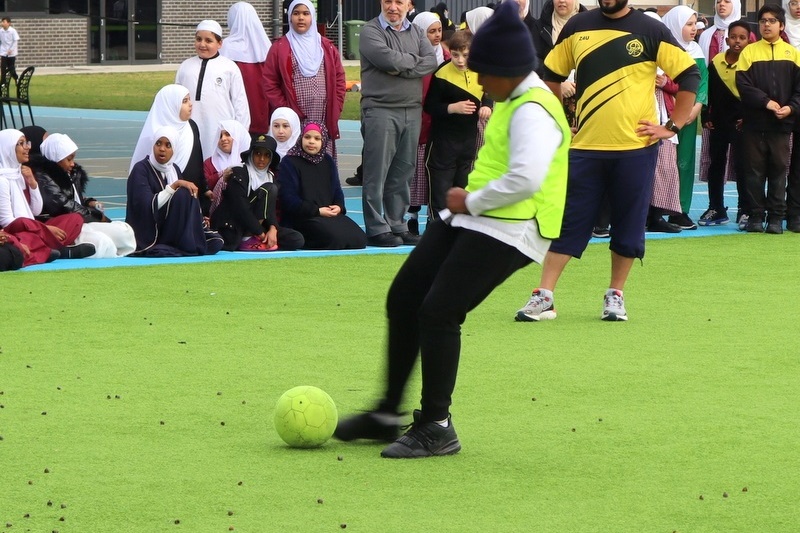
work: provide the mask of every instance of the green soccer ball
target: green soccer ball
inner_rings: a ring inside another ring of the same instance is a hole
[[[277,433],[285,443],[292,447],[303,448],[312,448],[321,446],[332,436],[338,421],[338,415],[336,407],[331,397],[319,388],[312,386],[298,386],[287,391],[280,397],[275,407],[274,422]]]

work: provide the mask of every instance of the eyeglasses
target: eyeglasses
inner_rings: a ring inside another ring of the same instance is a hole
[[[800,2],[796,1],[793,1],[788,3],[788,5],[791,7],[796,7],[800,6]]]
[[[17,143],[17,146],[28,149],[32,147],[31,141],[20,141]]]
[[[761,24],[774,24],[778,23],[778,19],[776,18],[763,18],[759,20],[760,25]]]

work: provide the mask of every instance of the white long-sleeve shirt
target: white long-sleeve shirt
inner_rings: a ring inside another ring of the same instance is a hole
[[[212,156],[218,144],[218,128],[221,120],[236,119],[248,130],[251,122],[248,102],[240,69],[235,63],[226,57],[220,56],[207,60],[201,81],[201,72],[204,60],[195,56],[184,61],[177,72],[175,82],[189,89],[193,106],[191,118],[198,124],[204,160]]]
[[[510,160],[508,172],[499,178],[491,181],[484,187],[469,194],[465,201],[470,214],[452,214],[447,210],[441,211],[441,217],[453,226],[480,232],[516,248],[523,254],[539,263],[543,260],[551,241],[540,236],[536,219],[518,222],[479,216],[483,212],[515,203],[529,198],[540,189],[556,152],[562,141],[562,133],[557,123],[541,105],[527,104],[519,107],[512,116],[509,133]],[[532,73],[512,91],[511,97],[518,96],[532,87],[542,87],[549,90],[536,73]]]
[[[9,26],[9,28],[7,29],[0,28],[0,56],[4,56],[13,57],[17,56],[18,50],[19,35],[13,27]]]

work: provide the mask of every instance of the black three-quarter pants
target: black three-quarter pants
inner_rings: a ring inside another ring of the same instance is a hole
[[[468,312],[475,308],[498,286],[516,271],[533,261],[514,248],[486,235],[466,229],[452,227],[439,219],[429,225],[420,242],[411,253],[397,274],[389,290],[387,300],[388,330],[388,365],[387,388],[379,409],[394,412],[398,411],[406,384],[418,357],[421,356],[422,383],[421,409],[425,421],[447,419],[455,385],[461,348],[460,330]]]

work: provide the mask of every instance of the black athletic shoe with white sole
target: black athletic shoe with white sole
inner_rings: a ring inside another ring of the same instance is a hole
[[[421,422],[421,411],[415,410],[413,414],[414,420],[409,429],[405,434],[384,449],[381,453],[381,457],[398,459],[403,458],[421,458],[435,456],[451,455],[457,453],[462,449],[451,420],[448,415],[448,427],[443,427],[435,421],[427,422]]]

